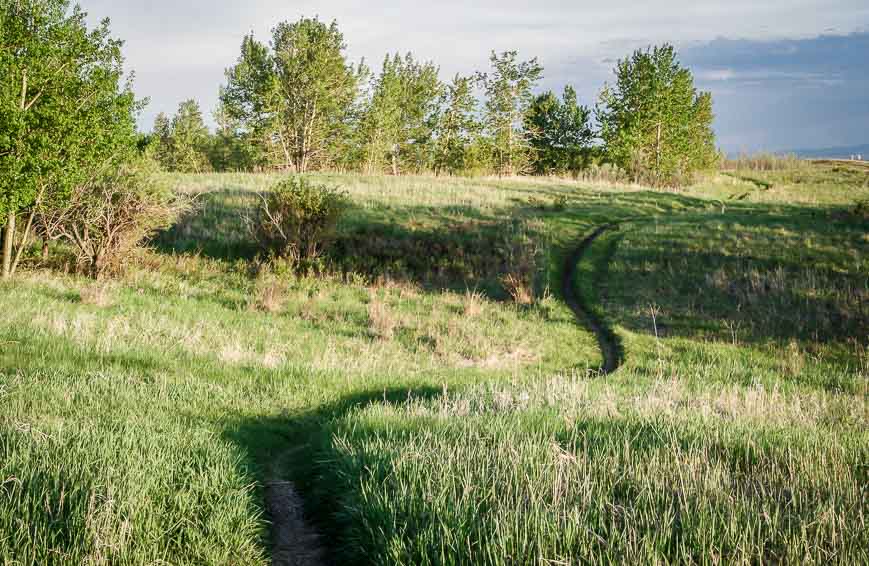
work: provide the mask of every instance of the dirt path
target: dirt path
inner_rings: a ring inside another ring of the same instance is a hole
[[[265,491],[264,495],[268,516],[271,522],[271,537],[272,565],[277,566],[322,566],[325,562],[325,553],[318,534],[305,520],[302,500],[292,483],[281,479],[278,472],[280,465],[287,457],[291,457],[298,450],[291,449],[274,460],[268,471],[268,479],[265,483]]]
[[[297,451],[291,448],[275,459],[268,470],[268,479],[265,483],[265,498],[266,508],[271,524],[272,564],[276,566],[321,566],[325,564],[325,554],[319,535],[305,520],[302,501],[293,484],[280,478],[279,471],[283,462]],[[608,224],[599,227],[582,241],[568,257],[564,267],[562,284],[565,300],[580,322],[590,328],[597,338],[604,359],[601,371],[606,374],[614,372],[621,363],[621,350],[617,337],[601,318],[591,309],[577,293],[574,285],[578,264],[592,243],[606,231],[617,228],[617,224]]]
[[[580,322],[592,330],[598,341],[603,358],[602,373],[607,374],[614,372],[622,364],[622,352],[618,338],[601,317],[594,312],[577,292],[574,283],[579,263],[586,252],[595,240],[608,230],[617,228],[617,224],[607,224],[599,227],[582,241],[567,258],[563,269],[562,290],[565,300]]]

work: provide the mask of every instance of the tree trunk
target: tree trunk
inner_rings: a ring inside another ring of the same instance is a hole
[[[660,178],[661,156],[661,139],[662,129],[660,121],[657,125],[656,140],[656,164],[655,169],[656,185],[660,185]]]
[[[15,232],[15,213],[11,212],[7,215],[7,220],[4,233],[3,240],[2,278],[8,280],[11,276],[12,257],[13,249],[13,243]]]
[[[90,267],[90,274],[92,278],[97,280],[101,279],[105,269],[104,253],[100,250],[95,253],[92,257],[92,263]]]

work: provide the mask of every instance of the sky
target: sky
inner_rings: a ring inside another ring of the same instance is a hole
[[[869,143],[869,0],[722,0],[662,1],[498,0],[442,0],[419,2],[392,0],[346,1],[276,0],[79,0],[93,22],[109,16],[113,35],[125,41],[126,68],[135,73],[134,91],[150,101],[140,118],[140,128],[148,132],[158,111],[172,115],[181,101],[194,97],[209,117],[215,106],[226,68],[235,63],[243,36],[252,31],[259,40],[267,43],[272,28],[280,21],[316,16],[325,21],[337,20],[353,62],[363,58],[376,71],[386,53],[412,51],[417,58],[438,63],[443,78],[487,68],[490,51],[518,50],[522,58],[537,57],[546,70],[538,90],[561,90],[566,83],[575,86],[581,103],[592,106],[617,60],[646,45],[669,42],[677,47],[681,61],[694,72],[698,88],[712,92],[716,116],[715,127],[720,147],[730,152],[831,147]]]

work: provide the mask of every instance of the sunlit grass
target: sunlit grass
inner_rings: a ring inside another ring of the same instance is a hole
[[[349,192],[353,206],[339,229],[339,245],[318,274],[291,275],[256,258],[243,218],[256,203],[253,191],[269,189],[277,175],[176,176],[180,190],[199,194],[200,208],[132,262],[124,278],[105,284],[34,267],[0,289],[0,559],[3,564],[267,564],[270,558],[261,489],[265,470],[278,463],[302,494],[308,514],[336,563],[454,564],[719,562],[863,563],[869,560],[865,501],[869,455],[869,369],[867,220],[851,212],[867,191],[863,179],[826,168],[763,172],[772,189],[731,177],[713,178],[681,192],[547,180],[319,176]],[[579,290],[620,339],[626,363],[613,375],[601,376],[596,338],[578,326],[560,298],[559,277],[566,252],[594,227],[612,221],[621,225],[596,242],[579,267]],[[538,270],[532,305],[515,304],[503,287],[503,276],[517,259]],[[366,273],[345,272],[346,266],[365,266]]]

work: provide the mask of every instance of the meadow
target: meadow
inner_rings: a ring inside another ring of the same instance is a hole
[[[329,254],[302,272],[258,257],[245,223],[258,197],[281,177],[267,174],[172,175],[172,184],[195,199],[195,208],[141,252],[118,279],[96,282],[72,273],[60,249],[49,265],[33,260],[20,276],[0,288],[0,564],[265,564],[294,548],[276,540],[266,498],[277,482],[291,482],[315,538],[292,544],[312,562],[369,564],[794,563],[869,563],[869,172],[846,164],[797,162],[770,171],[740,163],[678,191],[590,180],[312,175],[349,193],[352,204]],[[579,242],[606,224],[579,259],[571,286],[589,315],[579,321],[564,300],[563,272]],[[606,372],[602,341],[617,355],[615,371]],[[589,330],[588,317],[601,322],[604,338]]]

